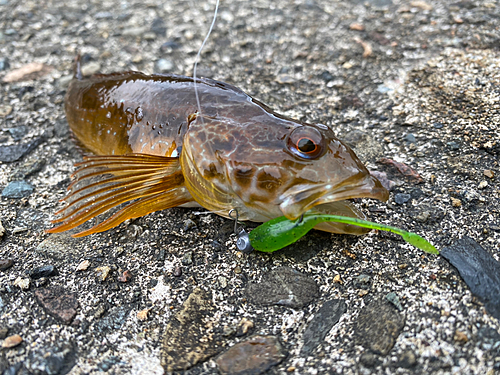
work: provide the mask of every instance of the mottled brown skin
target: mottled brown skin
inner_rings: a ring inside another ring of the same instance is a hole
[[[366,197],[386,200],[389,194],[376,178],[372,177],[350,148],[334,136],[332,130],[323,125],[310,125],[279,115],[234,86],[208,79],[197,80],[197,87],[201,108],[197,108],[193,78],[171,75],[147,75],[135,72],[127,72],[81,78],[77,73],[67,92],[65,107],[69,125],[75,136],[84,147],[98,155],[120,155],[136,153],[166,157],[168,168],[181,169],[184,176],[182,204],[192,201],[227,218],[230,209],[237,209],[241,220],[263,221],[284,215],[290,219],[296,219],[306,211],[319,209],[326,213],[359,216],[358,212],[344,199]],[[356,227],[329,223],[320,228],[334,232],[359,234],[365,232]],[[308,143],[309,147],[318,146],[314,155],[300,152],[298,140]],[[168,157],[180,158],[178,164]],[[85,169],[96,168],[87,163]]]

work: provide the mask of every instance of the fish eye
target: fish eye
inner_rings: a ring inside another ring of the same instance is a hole
[[[325,150],[325,143],[323,135],[315,128],[311,126],[301,126],[293,130],[288,137],[287,144],[288,149],[294,154],[304,159],[315,159],[323,155]]]

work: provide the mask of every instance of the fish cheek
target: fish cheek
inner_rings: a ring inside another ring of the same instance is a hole
[[[255,169],[250,166],[242,166],[240,167],[235,169],[233,173],[233,178],[234,180],[241,189],[249,189],[252,183],[252,179],[255,173]]]
[[[257,176],[257,188],[265,194],[269,194],[272,199],[281,186],[282,182],[281,178],[275,173],[271,174],[265,171],[261,171]]]

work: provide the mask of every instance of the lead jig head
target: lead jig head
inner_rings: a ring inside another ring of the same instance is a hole
[[[249,253],[253,251],[254,249],[251,244],[250,241],[248,232],[244,229],[242,228],[238,234],[237,236],[237,240],[236,245],[238,250],[244,253]]]

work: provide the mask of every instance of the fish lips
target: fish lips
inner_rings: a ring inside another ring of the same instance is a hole
[[[282,202],[280,205],[280,209],[285,217],[290,220],[294,220],[298,218],[307,211],[316,206],[337,201],[356,198],[371,198],[383,201],[387,200],[389,196],[388,190],[382,185],[378,179],[369,174],[365,174],[362,178],[356,178],[356,182],[348,181],[335,186],[328,184],[323,184],[312,187],[309,185],[297,185],[289,189],[282,196]]]

